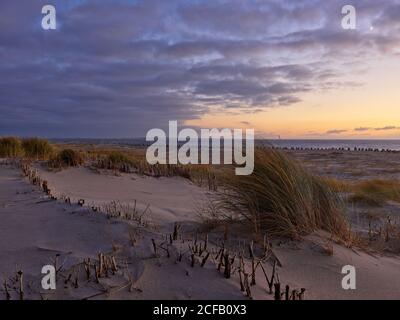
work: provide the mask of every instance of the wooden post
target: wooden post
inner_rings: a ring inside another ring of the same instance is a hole
[[[248,278],[248,274],[244,272],[243,271],[244,277],[244,287],[245,285],[246,294],[248,298],[252,299],[251,289],[249,283]]]
[[[290,290],[289,285],[286,285],[285,290],[285,300],[289,300],[290,296]]]
[[[299,295],[298,294],[299,300],[304,300],[305,296],[305,292],[306,290],[305,288],[301,288]]]
[[[251,260],[252,271],[251,276],[251,281],[250,285],[254,285],[256,284],[255,273],[255,262],[254,251],[253,246],[254,248],[254,243],[252,240],[249,245],[249,252]]]
[[[10,300],[11,298],[11,296],[8,290],[7,283],[7,282],[5,279],[3,285],[4,286],[4,290],[6,295],[6,300]]]
[[[207,253],[205,257],[203,259],[201,263],[201,267],[205,267],[204,266],[206,262],[209,257],[210,253]]]
[[[22,271],[18,271],[19,281],[19,296],[20,300],[24,300],[24,295],[23,278],[23,273]]]
[[[100,253],[98,254],[99,260],[99,277],[103,276],[102,275],[104,270],[103,269],[103,257],[104,257],[102,253]]]
[[[178,257],[177,261],[180,262],[182,261],[182,257],[183,257],[181,250],[178,255]]]
[[[244,292],[245,290],[244,283],[243,285],[242,272],[242,267],[243,269],[243,273],[244,271],[244,267],[243,258],[241,254],[240,253],[239,260],[239,278],[241,291]]]
[[[193,268],[195,264],[195,255],[193,252],[191,255],[191,267]]]
[[[112,256],[111,259],[112,266],[113,272],[119,271],[118,270],[118,269],[116,261],[114,256]]]
[[[229,257],[229,253],[226,253],[224,257],[224,262],[225,266],[224,275],[226,279],[229,279],[231,275],[231,265]]]
[[[95,273],[96,283],[99,283],[99,277],[100,279],[99,270],[97,267],[95,263],[94,265]]]
[[[176,223],[174,224],[173,239],[174,241],[178,240],[178,238],[180,226],[178,223]]]
[[[221,252],[219,258],[219,263],[217,269],[219,272],[221,268],[222,264],[223,266],[224,251],[225,251],[222,247]]]
[[[157,257],[157,247],[154,239],[151,239],[152,243],[155,256]]]
[[[84,266],[86,273],[87,278],[89,281],[90,277],[90,273],[91,275],[90,268],[90,259],[89,257],[87,262],[85,258],[84,261]]]
[[[275,291],[274,298],[276,300],[281,300],[281,296],[280,283],[275,283],[274,286]]]

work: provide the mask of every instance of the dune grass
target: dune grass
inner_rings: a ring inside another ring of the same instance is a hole
[[[253,174],[246,176],[236,176],[232,174],[224,175],[223,180],[223,190],[221,194],[221,207],[226,212],[233,212],[239,219],[252,223],[255,232],[267,231],[271,234],[299,238],[304,235],[320,229],[326,230],[344,240],[349,237],[349,228],[345,218],[342,200],[338,194],[326,183],[320,178],[311,174],[297,162],[284,153],[276,150],[262,148],[255,151],[255,166]]]
[[[321,180],[333,190],[333,191],[338,192],[350,192],[350,188],[351,188],[348,182],[334,178],[330,177],[321,177]]]
[[[130,150],[104,150],[90,151],[89,156],[94,162],[94,166],[100,169],[115,170],[122,172],[139,174],[158,178],[161,177],[182,177],[191,181],[200,186],[205,186],[212,190],[216,190],[216,177],[213,169],[211,165],[199,165],[191,164],[187,165],[173,164],[149,164],[144,156],[146,154]]]
[[[97,158],[95,165],[98,168],[110,170],[117,170],[123,172],[130,172],[133,170],[131,169],[135,164],[135,158],[130,154],[119,151],[115,151],[111,151],[102,153],[98,152],[95,154],[90,154]]]
[[[44,139],[34,138],[27,138],[22,140],[22,148],[24,153],[24,157],[34,159],[41,160],[45,160],[49,159],[52,155],[54,150],[53,149],[53,148],[48,141]]]
[[[4,138],[0,138],[0,157],[11,158],[13,158],[18,157],[22,155],[22,146],[21,142],[18,138],[14,137],[2,137]]]
[[[48,161],[48,166],[51,168],[56,168],[75,167],[84,164],[85,158],[84,154],[81,152],[71,149],[64,149],[60,151],[53,157]]]
[[[350,186],[352,193],[349,198],[350,201],[355,202],[361,204],[372,206],[382,206],[388,201],[393,201],[400,202],[400,181],[396,180],[387,180],[376,179],[372,180],[368,180],[355,183]]]

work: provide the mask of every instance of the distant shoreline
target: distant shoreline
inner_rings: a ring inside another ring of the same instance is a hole
[[[357,149],[361,149],[358,151],[379,151],[383,150],[388,151],[400,151],[400,139],[395,140],[383,139],[360,140],[354,139],[303,139],[256,139],[256,145],[264,145],[268,144],[281,149],[293,149],[297,150],[301,149],[310,150],[318,149],[323,150],[344,149],[348,149],[352,150]],[[70,144],[85,144],[129,146],[142,146],[142,147],[150,145],[153,142],[147,142],[145,138],[119,139],[113,139],[79,138],[75,139],[71,138],[62,139],[49,139],[49,141],[53,143]]]

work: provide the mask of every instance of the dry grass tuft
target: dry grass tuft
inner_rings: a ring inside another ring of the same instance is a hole
[[[24,156],[27,158],[45,160],[49,159],[52,156],[53,152],[53,148],[47,140],[36,138],[28,138],[22,140],[22,148],[24,152]]]
[[[321,177],[322,181],[332,190],[336,192],[348,192],[350,188],[348,183],[347,183],[344,181],[337,179],[329,177]]]
[[[400,181],[396,180],[384,180],[377,179],[373,180],[363,181],[353,184],[351,187],[353,194],[349,198],[349,200],[354,202],[371,206],[382,206],[388,201],[393,201],[400,202]]]
[[[134,166],[135,162],[134,158],[127,154],[119,151],[112,151],[104,156],[100,156],[96,164],[96,167],[103,169],[112,170],[116,170],[124,172],[129,172],[130,168]]]
[[[22,149],[21,142],[18,138],[14,137],[2,137],[4,138],[0,138],[0,157],[11,158],[19,157],[22,153]]]
[[[115,170],[127,173],[134,173],[154,177],[172,177],[177,176],[185,178],[201,186],[205,186],[212,190],[216,190],[217,186],[215,173],[211,165],[191,165],[169,164],[158,164],[152,165],[147,162],[144,155],[139,153],[134,153],[127,151],[106,151],[102,151],[90,152],[90,156],[95,162],[94,166],[100,169]]]
[[[299,238],[304,235],[320,229],[326,230],[339,238],[347,241],[351,235],[343,211],[344,207],[339,195],[322,179],[309,173],[298,163],[284,153],[276,150],[268,149],[257,149],[255,153],[255,168],[253,174],[246,176],[225,175],[223,179],[224,190],[221,194],[223,206],[226,212],[234,212],[237,218],[250,222],[257,233],[266,229],[270,234],[287,236],[294,238]]]
[[[83,153],[76,151],[72,149],[64,149],[57,153],[53,158],[49,160],[48,165],[50,168],[54,168],[75,167],[84,164],[85,158]]]

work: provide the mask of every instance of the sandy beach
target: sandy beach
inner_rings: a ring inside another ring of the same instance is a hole
[[[230,259],[237,261],[240,250],[253,243],[255,256],[259,257],[264,269],[258,267],[254,275],[255,284],[251,285],[251,299],[274,299],[274,293],[270,293],[265,275],[271,277],[275,266],[282,288],[288,287],[299,292],[305,288],[305,299],[398,299],[400,260],[399,251],[379,251],[366,247],[346,246],[333,240],[328,232],[318,231],[299,240],[292,240],[280,237],[268,239],[268,255],[262,256],[265,245],[240,223],[233,223],[228,226],[206,226],[199,215],[199,209],[213,196],[213,192],[182,177],[163,177],[157,178],[130,173],[124,173],[107,170],[99,171],[85,165],[56,171],[47,169],[42,163],[33,164],[33,168],[41,178],[47,182],[51,192],[49,196],[23,176],[18,165],[3,162],[0,166],[0,273],[10,286],[9,293],[12,300],[19,297],[19,288],[15,280],[18,271],[23,271],[24,299],[250,299],[248,292],[240,290],[240,273],[233,271],[229,278],[225,278],[224,267],[219,266],[221,243],[231,252]],[[57,289],[48,291],[42,289],[40,283],[42,278],[41,269],[45,264],[56,264],[59,268],[57,274]],[[344,275],[340,272],[345,264],[355,266],[357,270],[357,290],[344,290],[340,284]],[[125,206],[134,209],[141,219],[111,214],[110,203],[117,203],[118,211]],[[102,259],[108,261],[115,260],[115,269],[110,263],[97,280],[95,265]],[[303,153],[295,155],[307,164],[315,163],[316,155]],[[251,258],[245,253],[244,258],[245,270],[251,271]],[[324,154],[319,157],[319,161],[334,156]],[[366,225],[358,218],[359,230]],[[179,224],[179,234],[174,235],[174,228]],[[341,155],[349,166],[348,155]],[[400,211],[392,211],[392,216],[396,216]],[[2,298],[7,298],[3,287]],[[338,154],[333,160],[338,163]],[[235,270],[235,261],[231,268]],[[388,210],[384,207],[378,210]]]

